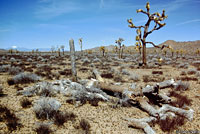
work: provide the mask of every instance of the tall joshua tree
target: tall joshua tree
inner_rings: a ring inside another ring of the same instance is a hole
[[[82,38],[79,39],[79,43],[81,50],[81,54],[82,52]]]
[[[163,49],[163,48],[168,46],[164,45],[161,47],[156,45],[152,42],[150,42],[146,41],[147,36],[156,30],[158,30],[167,24],[165,23],[160,23],[168,17],[165,14],[165,10],[162,11],[162,16],[160,13],[156,12],[152,14],[150,12],[150,5],[148,1],[146,4],[146,8],[147,10],[145,11],[141,9],[139,9],[138,8],[137,13],[142,13],[146,15],[147,15],[148,19],[145,25],[137,26],[134,25],[131,18],[127,20],[129,24],[128,26],[131,28],[135,28],[137,33],[136,40],[139,43],[137,44],[142,44],[142,53],[143,65],[146,65],[147,61],[146,60],[146,44],[148,43],[153,45],[154,47]],[[154,26],[150,31],[149,29],[150,23],[153,22],[154,22]]]
[[[118,46],[119,52],[119,58],[121,58],[121,53],[122,45],[121,44],[123,40],[124,42],[124,39],[123,38],[120,38],[114,42],[117,43],[119,47]]]

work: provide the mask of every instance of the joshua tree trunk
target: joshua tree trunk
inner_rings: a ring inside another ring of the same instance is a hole
[[[143,58],[142,56],[143,60],[143,65],[146,65],[146,43],[144,41],[143,46],[143,56],[142,54]]]
[[[75,53],[74,41],[72,38],[69,42],[70,48],[70,54],[71,60],[72,74],[72,80],[75,82],[77,82],[77,74],[76,69],[75,58],[76,60]]]

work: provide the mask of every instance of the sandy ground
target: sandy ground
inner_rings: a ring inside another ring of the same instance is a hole
[[[62,104],[60,110],[63,111],[74,112],[77,116],[76,121],[72,122],[70,121],[64,124],[64,126],[58,127],[50,120],[44,121],[51,124],[50,126],[55,134],[74,134],[85,133],[81,129],[75,129],[81,119],[85,119],[88,120],[91,126],[91,133],[94,134],[143,134],[143,131],[135,128],[128,127],[128,122],[122,119],[125,118],[138,118],[149,117],[148,114],[135,107],[121,107],[113,108],[111,102],[99,102],[99,106],[96,107],[89,104],[77,107],[71,104],[66,103],[66,97],[58,94],[55,98]],[[14,134],[30,134],[35,133],[34,129],[36,128],[37,124],[43,121],[37,119],[35,115],[32,107],[28,108],[24,108],[20,105],[20,101],[24,98],[22,95],[17,95],[17,89],[13,86],[9,86],[6,81],[13,76],[6,73],[0,73],[0,84],[3,88],[3,92],[8,95],[0,98],[0,104],[4,105],[13,110],[17,117],[19,117],[23,126],[19,129],[11,133]],[[191,107],[194,111],[194,118],[192,122],[187,121],[186,124],[179,128],[179,130],[185,130],[183,131],[194,130],[198,130],[200,134],[200,81],[188,81],[190,84],[190,90],[181,92],[183,95],[187,95],[192,101]],[[139,86],[143,87],[147,84],[153,84],[153,82],[148,83],[144,83],[142,79],[142,75],[152,75],[152,70],[159,70],[163,71],[163,75],[158,76],[160,77],[164,77],[165,80],[172,79],[172,78],[176,79],[177,76],[180,76],[180,72],[187,69],[177,68],[170,65],[165,65],[158,69],[137,69],[125,68],[128,70],[138,75],[140,80],[135,83]],[[85,79],[91,75],[90,69],[85,72],[78,71],[78,77],[84,79]],[[5,123],[0,121],[0,134],[4,134],[8,131]],[[162,130],[161,130],[157,124],[152,128],[159,134],[163,134]],[[125,85],[129,85],[133,82],[127,80],[126,76],[122,76],[125,81],[121,84]],[[61,69],[66,68],[70,69],[70,65],[62,65],[64,66],[57,65],[53,65],[53,67],[60,67]],[[40,96],[35,96],[27,98],[32,101],[37,100]],[[120,65],[131,65],[131,62],[124,63],[123,61],[119,61]],[[81,64],[77,64],[77,69],[85,67],[86,68],[91,68],[88,66],[82,66]],[[30,86],[34,84],[22,84],[21,87]],[[69,59],[64,58],[63,62],[70,63]],[[60,79],[70,78],[70,76],[61,76]],[[43,80],[52,81],[47,79],[43,78]],[[111,78],[108,81],[114,82]],[[190,66],[189,68],[195,68]],[[176,134],[176,131],[172,132]],[[78,62],[81,63],[80,59]],[[118,66],[114,68],[119,68]],[[112,63],[109,64],[112,66]]]

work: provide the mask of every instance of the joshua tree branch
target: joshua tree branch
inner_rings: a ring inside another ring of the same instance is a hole
[[[161,47],[156,45],[152,42],[145,42],[151,44],[155,47],[157,48],[161,48]]]

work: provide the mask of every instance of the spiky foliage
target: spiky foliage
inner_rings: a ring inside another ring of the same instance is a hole
[[[122,57],[121,52],[122,47],[121,43],[125,40],[123,38],[120,38],[114,42],[117,43],[118,46],[119,58],[122,58],[121,55]]]
[[[147,61],[146,60],[146,43],[151,44],[155,47],[163,49],[165,47],[169,47],[165,45],[164,45],[161,47],[156,45],[152,42],[150,42],[146,41],[147,36],[153,32],[153,31],[158,30],[167,24],[165,23],[160,23],[168,17],[165,14],[165,10],[163,10],[162,15],[160,13],[156,12],[152,14],[150,12],[150,6],[149,2],[147,2],[146,7],[147,10],[145,11],[141,9],[139,9],[138,8],[137,13],[142,13],[146,15],[147,15],[148,19],[145,25],[137,26],[134,25],[131,18],[127,20],[129,24],[130,29],[131,28],[135,28],[137,33],[136,40],[139,43],[137,44],[142,44],[143,61],[143,65],[146,65]],[[150,31],[149,29],[150,23],[153,22],[154,22],[154,26]],[[142,33],[143,31],[143,35]]]

